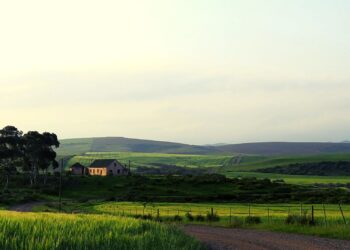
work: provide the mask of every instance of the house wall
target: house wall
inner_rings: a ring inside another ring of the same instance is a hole
[[[107,176],[107,168],[89,168],[89,174],[93,176],[95,175],[102,176]]]
[[[83,168],[73,167],[75,168],[71,168],[71,173],[74,175],[83,175]]]
[[[125,169],[122,165],[115,161],[115,162],[112,163],[108,166],[107,167],[108,174],[111,173],[113,174],[111,175],[127,175],[127,171]]]

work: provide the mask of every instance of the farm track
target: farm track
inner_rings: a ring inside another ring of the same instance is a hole
[[[350,241],[330,239],[296,234],[281,233],[243,229],[236,229],[212,227],[208,226],[189,225],[184,227],[184,231],[188,234],[196,238],[208,246],[211,250],[281,250],[325,250],[350,249]]]

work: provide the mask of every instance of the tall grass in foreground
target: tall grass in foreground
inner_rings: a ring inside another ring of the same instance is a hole
[[[90,250],[101,249],[105,250],[114,249],[133,249],[137,250],[156,249],[186,249],[203,249],[199,242],[185,235],[177,228],[153,222],[103,215],[74,215],[60,214],[38,213],[18,213],[14,212],[0,211],[0,249],[13,250],[73,250]]]

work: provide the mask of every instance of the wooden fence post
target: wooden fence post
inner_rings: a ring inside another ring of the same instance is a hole
[[[211,216],[215,215],[214,214],[214,210],[215,209],[211,208]]]
[[[343,219],[345,226],[346,224],[346,220],[344,216],[342,208],[339,202],[339,208]]]
[[[311,222],[313,226],[315,224],[314,215],[314,206],[312,205],[311,209],[312,217]]]
[[[269,206],[267,210],[268,214],[268,223],[270,223],[270,211]]]
[[[248,214],[250,218],[251,216],[250,204],[248,204]]]
[[[232,222],[232,209],[230,208],[229,221],[230,225]]]
[[[327,222],[326,211],[324,203],[323,205],[323,209],[324,215],[325,224],[327,227]]]

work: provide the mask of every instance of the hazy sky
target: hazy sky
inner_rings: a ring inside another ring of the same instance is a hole
[[[102,0],[18,1],[0,1],[0,128],[11,123],[24,131],[33,130],[56,132],[61,138],[100,136],[120,136],[174,141],[198,144],[222,142],[273,141],[340,141],[350,138],[350,1],[346,0],[123,0],[106,1]]]

